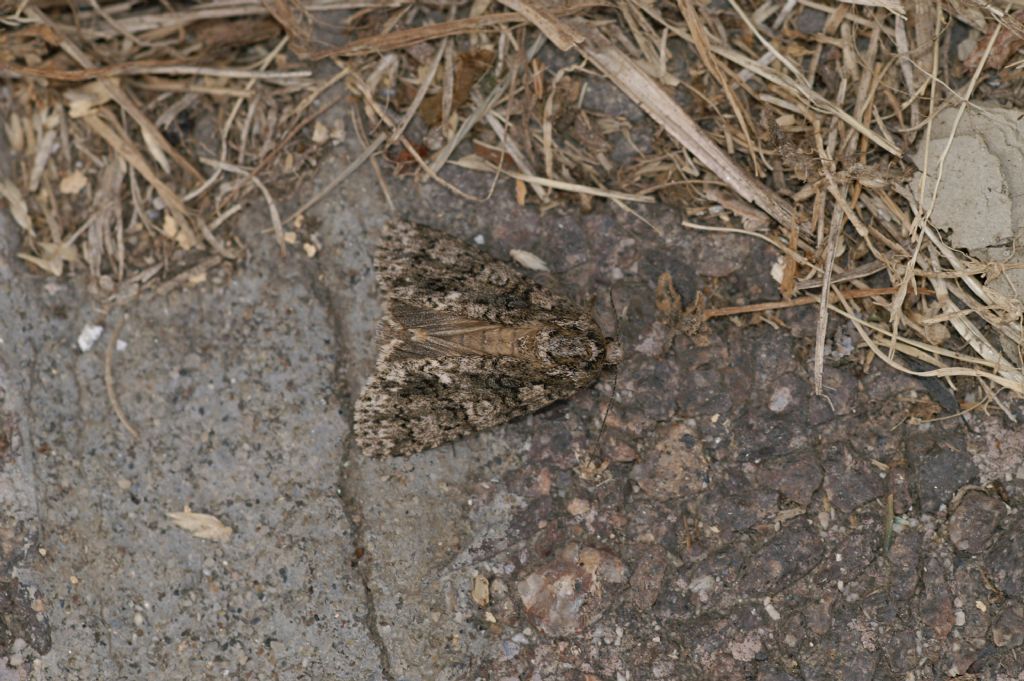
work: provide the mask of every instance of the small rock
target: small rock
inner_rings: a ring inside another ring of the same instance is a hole
[[[992,633],[993,643],[998,647],[1017,647],[1024,643],[1024,606],[1018,604],[1007,608],[999,617],[992,627]]]
[[[863,458],[856,455],[853,449],[844,444],[831,447],[826,460],[824,481],[825,489],[832,504],[843,513],[847,513],[858,507],[883,495],[887,490],[878,470]]]
[[[77,339],[77,344],[81,352],[88,352],[100,337],[104,330],[104,326],[88,324],[84,326]]]
[[[587,500],[579,498],[574,498],[567,504],[567,509],[570,514],[574,516],[581,516],[587,514],[590,510],[590,504]]]
[[[786,409],[791,403],[793,397],[791,388],[787,386],[779,386],[772,394],[769,401],[769,410],[775,413],[780,413]]]
[[[965,494],[949,519],[949,536],[956,549],[970,553],[980,553],[984,549],[995,530],[1006,514],[1006,507],[1003,502],[982,492],[972,490]]]
[[[823,474],[821,468],[815,460],[811,452],[794,452],[764,463],[758,470],[756,476],[758,481],[762,486],[776,490],[791,500],[803,506],[810,504],[813,494],[821,485]]]
[[[476,575],[473,579],[473,583],[471,593],[471,597],[474,603],[481,608],[485,607],[489,604],[490,596],[490,586],[489,581],[485,575]]]
[[[770,539],[744,560],[744,573],[739,586],[746,592],[757,595],[770,595],[814,568],[822,558],[825,548],[818,532],[809,520],[797,518],[787,523]]]
[[[926,565],[922,581],[925,587],[923,597],[918,600],[918,612],[923,622],[929,625],[939,638],[944,638],[949,634],[955,624],[955,617],[952,599],[941,565],[936,559],[932,558]]]
[[[658,440],[653,451],[634,467],[632,475],[644,492],[657,499],[664,500],[698,492],[706,486],[708,463],[703,452],[703,445],[695,433],[683,424],[677,423],[658,430],[657,435]]]
[[[810,604],[805,608],[804,613],[808,628],[817,636],[822,636],[830,630],[832,625],[832,619],[830,611],[830,603],[824,602]]]
[[[620,559],[605,551],[570,543],[561,549],[553,560],[540,569],[530,574],[519,582],[518,591],[527,614],[547,635],[564,636],[578,632],[598,619],[612,601],[609,585],[622,584],[626,579],[626,568]]]
[[[1024,519],[1018,518],[995,537],[990,550],[981,554],[986,571],[992,581],[994,587],[1010,598],[1024,599],[1024,561],[1020,560],[1024,552]]]
[[[653,606],[660,594],[663,580],[668,563],[665,551],[659,546],[653,546],[641,557],[630,579],[630,593],[629,597],[637,611],[645,611]]]
[[[506,660],[510,660],[516,657],[520,651],[520,646],[512,641],[506,640],[501,642],[501,650],[502,658]]]
[[[734,642],[729,644],[730,653],[734,659],[743,662],[752,662],[762,650],[762,643],[759,636],[756,632],[749,632],[742,641]]]
[[[509,254],[513,260],[523,267],[531,270],[543,272],[550,272],[551,270],[545,261],[538,256],[531,252],[519,249],[510,249]]]

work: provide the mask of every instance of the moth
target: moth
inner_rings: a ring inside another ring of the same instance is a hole
[[[362,391],[355,408],[354,429],[356,441],[366,455],[410,455],[532,413],[595,382],[604,369],[621,361],[620,345],[606,338],[592,318],[571,301],[546,289],[512,267],[459,240],[434,229],[406,222],[393,222],[384,229],[375,257],[376,274],[383,299],[384,315],[378,329],[379,352],[375,372]]]

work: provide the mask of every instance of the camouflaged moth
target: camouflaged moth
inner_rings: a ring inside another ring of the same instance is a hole
[[[435,229],[398,221],[386,226],[374,260],[385,313],[377,333],[380,346],[375,375],[367,382],[356,405],[354,424],[356,440],[366,455],[410,455],[533,412],[594,382],[605,368],[620,362],[620,345],[606,338],[590,316],[568,299],[547,290],[511,266]]]

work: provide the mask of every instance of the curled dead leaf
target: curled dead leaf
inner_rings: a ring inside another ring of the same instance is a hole
[[[170,512],[165,515],[177,526],[187,531],[198,538],[219,541],[227,541],[232,536],[233,529],[225,525],[215,516],[207,514],[186,511],[180,512]]]
[[[10,212],[16,223],[23,229],[30,234],[34,234],[32,222],[27,205],[18,187],[8,180],[0,180],[0,197],[6,200]]]
[[[88,180],[84,173],[80,170],[76,170],[62,178],[59,184],[59,190],[61,194],[77,194],[88,185]]]
[[[55,276],[61,276],[65,262],[77,262],[78,254],[74,246],[63,242],[59,243],[42,242],[38,246],[40,252],[39,256],[26,253],[18,253],[19,258]]]

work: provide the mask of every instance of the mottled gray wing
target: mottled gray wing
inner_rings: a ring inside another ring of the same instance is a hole
[[[557,400],[567,398],[579,389],[579,381],[555,380],[532,363],[515,357],[473,356],[458,356],[403,360],[381,363],[363,391],[356,405],[354,424],[355,437],[364,453],[370,455],[409,455],[444,444],[476,431],[495,426],[539,409]]]
[[[437,230],[406,222],[394,222],[384,228],[377,252],[375,263],[386,310],[393,301],[409,303],[417,307],[452,313],[456,316],[513,325],[534,321],[545,322],[578,320],[584,323],[591,323],[588,315],[568,299],[546,290],[507,264],[493,259],[487,254]]]

